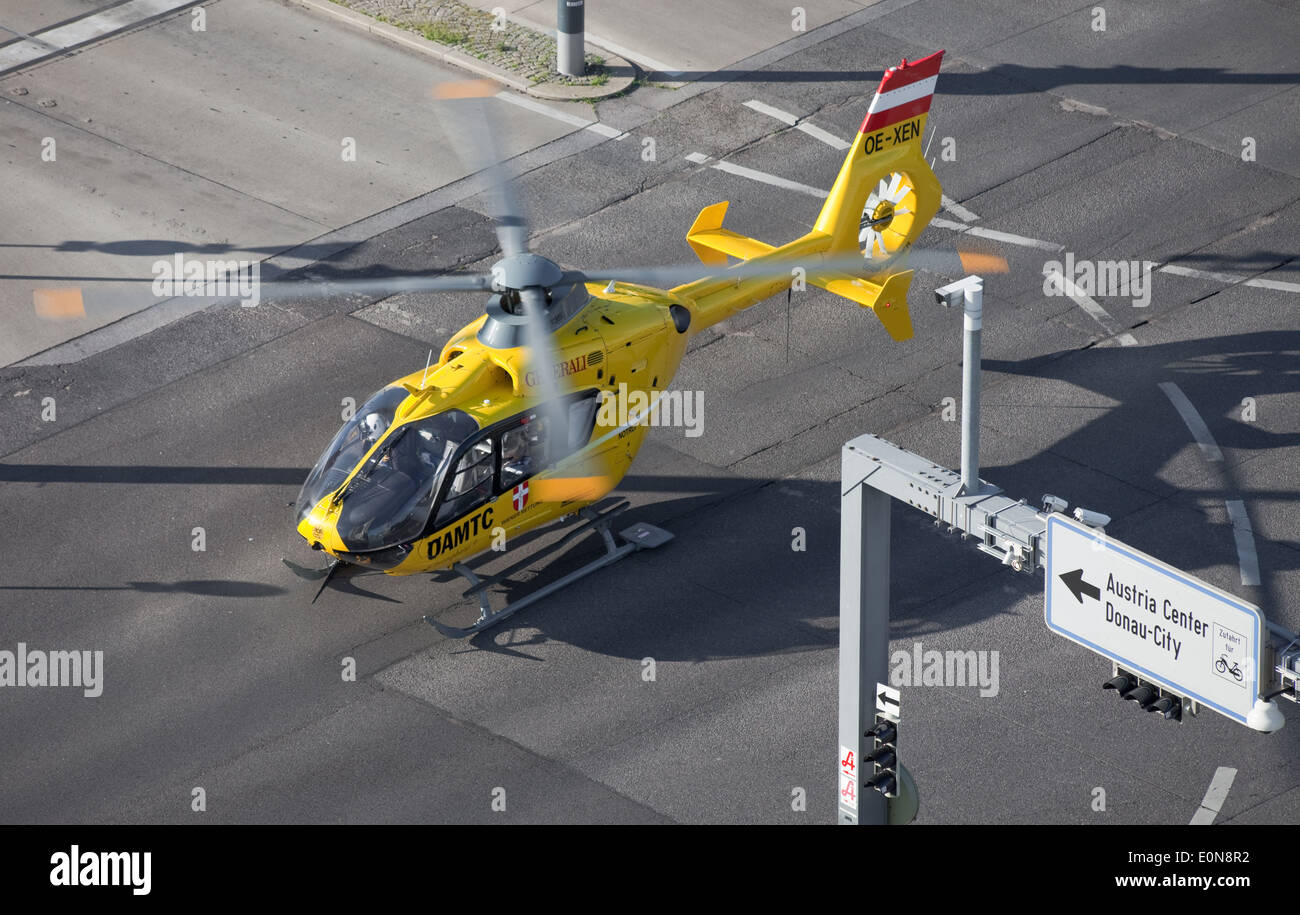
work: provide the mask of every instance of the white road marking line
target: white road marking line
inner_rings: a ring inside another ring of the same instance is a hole
[[[1256,586],[1260,585],[1259,561],[1253,534],[1253,529],[1244,502],[1240,500],[1226,500],[1226,507],[1234,529],[1234,537],[1238,554],[1241,581],[1243,585]]]
[[[1205,794],[1200,806],[1190,821],[1190,825],[1211,825],[1224,804],[1237,773],[1236,768],[1224,767],[1219,767],[1216,772]]]
[[[823,129],[802,120],[797,116],[793,114],[766,104],[758,100],[749,100],[744,103],[745,107],[770,117],[797,129],[838,151],[847,150],[851,144]]]
[[[757,100],[749,100],[744,103],[745,107],[778,120],[790,126],[797,125],[799,118],[790,113],[766,104]]]
[[[838,151],[848,150],[851,144],[821,128],[807,122],[802,121],[794,126],[799,130]]]
[[[1158,272],[1162,272],[1185,277],[1211,280],[1228,284],[1235,284],[1246,280],[1244,276],[1226,273],[1219,273],[1201,270],[1170,264],[1166,264],[1158,268]]]
[[[1259,278],[1245,280],[1244,285],[1281,291],[1300,293],[1300,283],[1292,283],[1270,280]]]
[[[1222,452],[1210,432],[1197,410],[1175,382],[1160,382],[1159,386],[1171,402],[1187,426],[1208,461],[1219,462],[1223,460]]]
[[[1058,253],[1064,250],[1063,246],[1040,240],[956,222],[935,217],[930,223],[936,227],[945,228],[1014,245]]]
[[[1053,271],[1048,279],[1066,295],[1087,313],[1109,333],[1113,333],[1113,322],[1109,313],[1092,298],[1084,293],[1073,281],[1067,278],[1060,271]]]
[[[965,222],[975,221],[979,218],[976,214],[948,197],[942,194],[942,207]]]
[[[122,30],[149,19],[183,7],[194,5],[195,0],[131,0],[125,4],[43,31],[32,37],[0,49],[0,73],[56,55],[66,50]]]
[[[710,161],[709,157],[697,152],[686,154],[686,159],[696,164],[707,164],[714,169],[773,186],[806,194],[821,199],[828,198],[828,192],[784,178],[724,161]]]
[[[1159,272],[1164,272],[1169,274],[1213,281],[1230,285],[1241,284],[1248,286],[1286,292],[1300,293],[1300,283],[1295,283],[1259,278],[1248,278],[1240,274],[1206,271],[1169,264],[1159,267]]]
[[[1085,294],[1072,280],[1068,279],[1059,271],[1054,271],[1050,277],[1051,282],[1094,319],[1107,333],[1115,336],[1115,340],[1122,346],[1136,346],[1138,341],[1130,333],[1126,332],[1115,335],[1114,321],[1108,312],[1091,297]]]
[[[593,121],[556,109],[527,97],[508,91],[504,91],[497,94],[494,98],[574,126],[587,129],[608,138],[621,139],[629,135],[624,132],[597,121]]]

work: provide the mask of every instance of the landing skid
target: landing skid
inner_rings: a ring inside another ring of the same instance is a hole
[[[480,618],[469,627],[450,627],[426,614],[423,619],[448,638],[466,638],[498,623],[521,610],[555,593],[580,579],[637,551],[661,546],[673,538],[671,533],[643,522],[637,523],[617,533],[624,543],[618,544],[610,528],[611,520],[629,507],[629,502],[623,501],[602,513],[586,506],[577,513],[585,522],[567,533],[558,541],[532,554],[501,572],[487,578],[481,578],[463,563],[455,563],[451,568],[471,584],[462,596],[479,596]],[[496,611],[492,609],[488,592],[490,588],[542,557],[561,548],[573,540],[589,532],[599,533],[605,544],[604,554],[561,578]]]

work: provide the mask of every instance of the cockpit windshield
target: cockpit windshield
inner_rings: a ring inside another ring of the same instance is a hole
[[[338,489],[361,459],[379,439],[393,422],[396,409],[408,395],[407,390],[399,385],[383,389],[370,397],[365,403],[342,427],[324,451],[301,488],[296,505],[297,521],[301,522],[325,496]]]
[[[428,521],[433,501],[452,455],[463,441],[480,430],[476,421],[463,411],[452,410],[391,428],[394,411],[407,392],[400,387],[386,390],[375,396],[343,427],[311,473],[298,499],[298,518],[302,520],[321,499],[336,491],[375,442],[382,440],[338,497],[342,503],[336,529],[348,551],[376,550],[417,539]]]

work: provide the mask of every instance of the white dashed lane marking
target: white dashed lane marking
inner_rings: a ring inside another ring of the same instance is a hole
[[[1260,577],[1258,555],[1253,535],[1253,529],[1244,502],[1240,500],[1226,500],[1226,506],[1234,531],[1234,537],[1238,554],[1241,583],[1248,586],[1260,586]]]
[[[1204,279],[1230,285],[1238,284],[1277,291],[1300,293],[1300,283],[1294,283],[1267,279],[1258,277],[1252,278],[1237,274],[1199,270],[1172,264],[1167,264],[1158,268],[1159,272],[1191,278]]]
[[[1222,452],[1195,407],[1177,385],[1172,382],[1160,382],[1159,387],[1166,395],[1187,426],[1208,461],[1220,463],[1223,459]]]
[[[1235,768],[1219,767],[1216,772],[1204,796],[1203,801],[1191,820],[1190,825],[1211,825],[1222,808],[1237,773]]]

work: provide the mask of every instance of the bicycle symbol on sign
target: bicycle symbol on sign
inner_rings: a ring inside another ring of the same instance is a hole
[[[1220,673],[1229,673],[1238,681],[1243,680],[1243,674],[1236,662],[1229,662],[1222,654],[1215,665],[1215,669]]]

